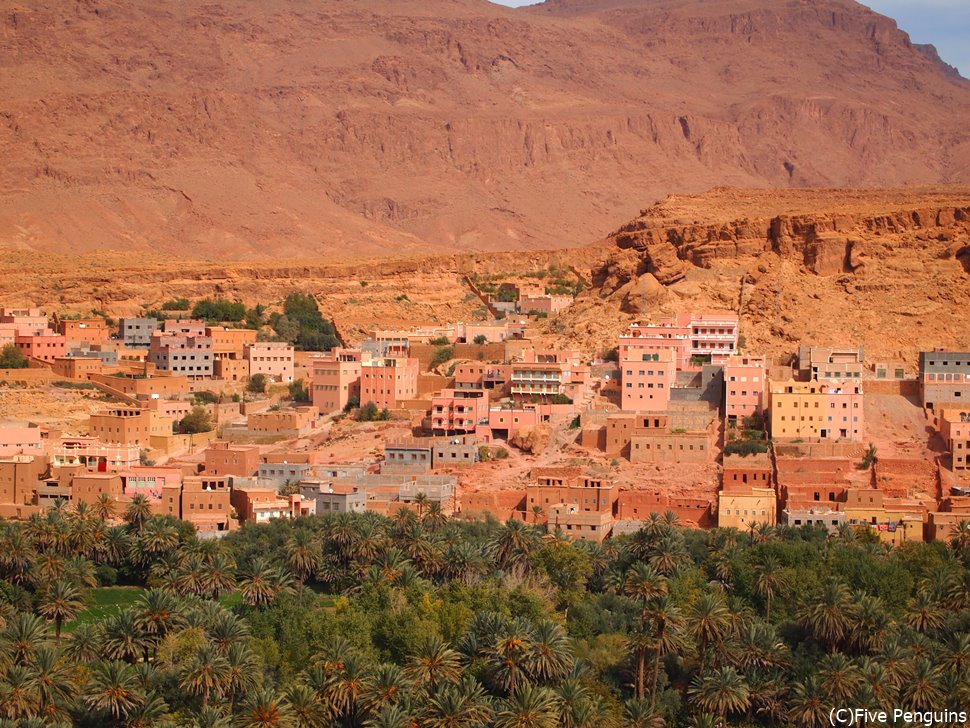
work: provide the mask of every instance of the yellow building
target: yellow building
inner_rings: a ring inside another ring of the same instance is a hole
[[[858,381],[832,382],[821,383],[817,381],[802,382],[789,380],[772,383],[770,393],[770,413],[771,435],[774,439],[840,440],[862,440],[864,432],[864,418],[862,386]]]
[[[773,526],[777,524],[777,501],[775,492],[773,488],[752,488],[720,491],[718,502],[718,526],[723,528],[732,527],[741,530],[746,530],[752,523],[763,524]]]
[[[924,539],[923,516],[921,512],[892,501],[887,502],[883,492],[872,488],[852,488],[845,491],[845,501],[840,510],[844,511],[846,524],[854,528],[871,529],[878,534],[881,541],[896,545],[911,541],[922,542]]]

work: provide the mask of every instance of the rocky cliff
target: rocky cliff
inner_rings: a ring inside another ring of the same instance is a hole
[[[850,0],[554,0],[517,11],[480,0],[73,0],[44,4],[0,0],[0,148],[0,244],[45,251],[120,249],[223,258],[373,255],[460,250],[552,248],[598,240],[646,200],[728,184],[747,187],[866,186],[970,181],[970,85],[885,18]]]

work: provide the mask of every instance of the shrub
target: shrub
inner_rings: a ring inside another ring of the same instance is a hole
[[[246,309],[243,303],[218,300],[202,299],[192,309],[192,317],[209,321],[224,321],[235,322],[242,321],[246,315]]]
[[[478,334],[480,335],[475,336],[473,340],[474,344],[480,345],[487,344],[488,340],[487,336],[483,334]]]
[[[265,393],[267,384],[267,380],[266,376],[260,373],[251,376],[247,386],[247,391],[254,393]]]
[[[432,359],[432,365],[436,365],[441,364],[453,358],[455,351],[453,346],[442,346],[437,349]]]
[[[206,390],[202,390],[195,393],[193,398],[197,404],[212,404],[220,402],[220,397],[213,392]]]
[[[17,346],[13,344],[7,344],[0,352],[0,369],[10,369],[27,368],[29,365],[29,360]]]
[[[569,429],[578,429],[581,424],[581,418],[579,414],[576,414],[569,424]]]
[[[162,311],[188,311],[191,306],[190,301],[186,298],[180,298],[182,297],[168,300],[162,303],[160,307]]]
[[[295,401],[306,402],[311,401],[311,395],[308,387],[304,386],[304,383],[302,379],[298,379],[288,385],[290,399]]]
[[[360,407],[357,413],[356,420],[362,422],[367,422],[379,420],[379,413],[376,403],[369,401]]]
[[[767,452],[768,448],[767,442],[752,440],[744,440],[727,443],[724,448],[724,455],[737,454],[741,456]]]
[[[484,462],[491,460],[491,453],[489,448],[485,445],[481,445],[478,449],[478,457],[479,461]]]
[[[94,571],[95,576],[100,586],[105,587],[115,586],[117,583],[118,574],[116,569],[106,564],[103,564],[96,567]]]
[[[447,336],[442,335],[433,338],[429,340],[429,344],[436,346],[446,346],[450,344],[450,341]]]
[[[619,362],[619,356],[618,347],[613,347],[606,351],[603,356],[604,361],[613,362]]]
[[[495,453],[495,458],[500,460],[509,458],[509,453],[507,449],[503,447],[499,447]]]
[[[212,419],[210,414],[200,405],[196,405],[179,423],[179,427],[182,434],[194,434],[211,431],[212,429]]]
[[[349,397],[348,402],[344,408],[344,412],[349,412],[354,409],[360,407],[360,402],[359,397],[357,395]]]
[[[572,404],[573,400],[566,395],[562,394],[555,394],[551,399],[551,404]]]

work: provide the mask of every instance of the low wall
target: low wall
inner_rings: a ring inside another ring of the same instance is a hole
[[[910,396],[919,396],[919,381],[914,379],[892,380],[866,379],[863,383],[863,391],[867,394]]]
[[[504,361],[506,353],[506,342],[489,342],[484,344],[462,343],[450,345],[454,350],[453,359],[465,359],[473,361]],[[437,352],[443,346],[416,343],[409,346],[409,356],[418,359],[420,368],[425,371],[430,367],[432,360]]]
[[[48,368],[32,368],[0,369],[0,381],[16,383],[25,386],[29,386],[45,384],[55,381],[71,381],[55,374]]]

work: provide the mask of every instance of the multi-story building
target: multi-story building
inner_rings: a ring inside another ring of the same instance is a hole
[[[613,528],[613,517],[609,512],[583,511],[573,505],[562,503],[557,503],[549,507],[546,524],[547,532],[553,535],[558,530],[573,540],[594,541],[600,543],[611,535]]]
[[[149,345],[149,360],[158,370],[181,374],[193,379],[213,376],[213,346],[211,337],[204,336],[204,325],[202,334],[184,333],[180,330],[168,332],[168,322],[166,322],[166,331],[153,331]],[[196,327],[187,322],[182,328],[188,331],[194,331]]]
[[[951,455],[952,468],[956,470],[965,470],[970,469],[970,405],[965,409],[943,409],[939,417],[940,427],[940,433]]]
[[[51,464],[56,467],[71,466],[78,466],[103,472],[110,470],[123,470],[139,465],[140,449],[138,445],[107,444],[94,437],[63,437],[50,448]]]
[[[775,439],[838,440],[861,441],[864,435],[864,410],[862,384],[858,381],[814,381],[802,382],[790,380],[770,383],[770,406],[771,436]]]
[[[821,347],[801,345],[798,352],[799,372],[803,379],[821,381],[832,381],[861,380],[864,367],[864,347]]]
[[[292,346],[284,342],[258,342],[246,345],[245,349],[247,358],[250,364],[250,377],[261,374],[271,381],[278,382],[293,382],[294,350]]]
[[[834,533],[847,522],[845,513],[829,507],[822,506],[807,508],[785,508],[782,512],[781,523],[795,527],[820,525],[825,527],[829,533]]]
[[[677,320],[665,319],[661,322],[653,324],[632,323],[625,335],[619,337],[618,350],[619,362],[645,361],[644,355],[666,352],[672,352],[675,370],[686,370],[690,365],[692,344],[689,325],[678,325]]]
[[[100,412],[91,414],[89,420],[89,434],[105,443],[129,445],[134,445],[140,447],[149,447],[152,427],[152,414],[151,410],[134,407],[116,407]]]
[[[361,372],[362,368],[362,351],[338,348],[312,359],[312,397],[313,403],[323,415],[343,411],[352,400],[360,401]]]
[[[301,494],[294,494],[287,496],[281,496],[275,488],[242,487],[234,486],[231,491],[230,500],[233,507],[242,522],[264,523],[274,518],[294,518],[304,514],[304,507]]]
[[[49,329],[49,320],[39,309],[31,308],[0,308],[0,324],[9,324],[15,332],[25,334],[42,331]]]
[[[183,479],[180,501],[180,518],[192,524],[200,533],[219,533],[228,532],[236,524],[231,517],[231,488],[228,478],[203,476],[190,476]]]
[[[334,484],[321,480],[305,480],[300,482],[300,492],[304,502],[315,502],[315,515],[323,515],[329,513],[361,513],[367,510],[367,498],[366,493],[356,486]]]
[[[240,360],[245,358],[246,347],[256,343],[257,332],[252,329],[227,328],[222,326],[206,326],[204,333],[213,340],[213,355],[215,360],[228,359]]]
[[[257,473],[260,460],[260,449],[258,445],[243,445],[226,442],[215,441],[210,443],[205,452],[205,471],[207,475],[251,477]]]
[[[741,425],[745,418],[762,414],[766,403],[767,382],[765,357],[757,356],[736,355],[729,358],[724,362],[725,416],[729,425]]]
[[[425,473],[431,470],[433,466],[433,444],[431,438],[417,438],[410,437],[389,440],[385,442],[384,451],[385,462],[381,472],[387,473]]]
[[[970,352],[934,351],[920,353],[918,378],[920,383],[921,396],[924,407],[935,410],[944,408],[965,406],[970,399]]]
[[[749,486],[740,486],[722,490],[718,497],[718,526],[722,528],[732,527],[742,530],[750,527],[755,524],[762,524],[773,526],[777,523],[777,498],[773,488]]]
[[[750,487],[765,488],[774,488],[772,463],[770,457],[766,452],[747,455],[724,455],[723,462],[722,485],[724,490],[742,489]]]
[[[41,455],[44,451],[44,444],[41,429],[37,427],[2,427],[0,431],[0,458],[18,454]]]
[[[118,330],[118,338],[122,340],[125,346],[130,347],[145,347],[149,346],[153,332],[159,328],[159,322],[156,318],[138,317],[119,319]]]
[[[697,313],[684,313],[662,318],[654,323],[642,324],[636,323],[631,325],[626,336],[620,336],[619,345],[620,360],[637,358],[637,352],[655,352],[659,350],[674,350],[677,370],[685,370],[691,367],[693,358],[717,365],[723,364],[727,358],[736,354],[739,330],[739,319],[736,313],[712,311]]]
[[[378,408],[396,409],[404,402],[415,398],[417,394],[417,382],[419,367],[418,358],[404,358],[384,357],[362,362],[361,368],[360,401],[362,405],[372,401]]]
[[[432,451],[432,463],[434,468],[442,468],[475,464],[479,458],[479,449],[483,444],[483,439],[473,435],[466,435],[458,437],[439,438],[433,442]]]
[[[110,337],[110,331],[105,319],[97,317],[88,319],[61,319],[57,321],[56,328],[57,333],[64,336],[68,347],[79,347],[83,345],[92,346],[101,344],[108,341]]]
[[[677,374],[677,351],[670,349],[642,349],[628,345],[620,356],[621,386],[621,409],[628,411],[646,411],[661,412],[667,409]]]
[[[449,435],[461,433],[474,433],[478,425],[488,421],[489,409],[489,393],[483,389],[457,389],[446,388],[432,398],[431,411],[431,425],[434,433]]]
[[[522,361],[512,363],[509,368],[509,379],[513,400],[546,401],[559,395],[575,400],[582,397],[590,368],[581,365],[579,352],[553,351],[539,351],[531,350],[524,352]]]
[[[596,476],[583,473],[580,467],[551,467],[533,469],[534,482],[527,485],[526,489],[525,512],[526,518],[531,518],[536,506],[544,513],[557,504],[564,504],[578,511],[615,514],[619,489],[612,481]]]
[[[67,350],[65,336],[56,334],[48,329],[38,329],[27,333],[17,333],[13,341],[25,356],[46,362],[51,363],[57,358],[65,356]]]
[[[20,507],[31,503],[39,480],[46,474],[49,468],[49,462],[46,456],[30,454],[16,454],[0,458],[0,516],[9,517],[19,517],[15,510],[8,510],[5,506]]]

